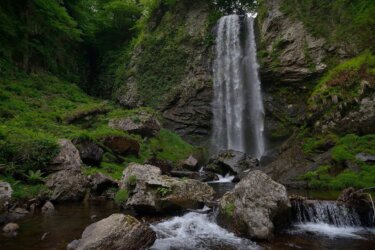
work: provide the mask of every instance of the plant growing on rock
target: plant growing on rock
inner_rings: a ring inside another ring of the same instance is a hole
[[[129,177],[127,181],[127,185],[131,187],[134,187],[136,184],[137,180],[137,176],[133,175],[129,176]]]
[[[114,199],[116,204],[119,205],[120,205],[127,201],[129,196],[129,193],[127,189],[122,189],[120,190],[116,193],[116,194]]]
[[[163,187],[158,187],[156,191],[161,197],[165,197],[166,196],[172,192],[172,189],[171,188]]]
[[[26,174],[27,179],[30,184],[36,184],[44,182],[44,178],[42,173],[41,170],[34,171],[30,170],[29,171],[27,176]]]

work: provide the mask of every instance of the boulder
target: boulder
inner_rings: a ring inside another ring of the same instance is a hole
[[[48,172],[56,172],[62,170],[79,170],[82,163],[78,149],[77,149],[71,141],[64,139],[62,139],[58,141],[58,142],[60,149],[59,153],[52,160],[48,169]]]
[[[238,151],[232,150],[221,151],[218,155],[211,157],[207,165],[204,169],[207,171],[213,172],[224,176],[228,173],[236,174],[239,179],[243,178],[246,174],[247,171],[256,169],[259,165],[259,161],[255,158],[251,157],[244,153]]]
[[[118,183],[112,178],[101,173],[97,173],[89,177],[91,189],[95,194],[99,194],[99,195],[106,191],[107,189],[112,188],[118,188]]]
[[[272,239],[274,228],[280,224],[283,218],[288,218],[287,214],[291,206],[287,193],[286,188],[282,185],[274,181],[261,171],[256,170],[251,172],[236,185],[233,191],[225,193],[219,204],[219,210],[218,223],[222,226],[238,234],[252,239],[265,240]]]
[[[92,250],[101,249],[124,250],[138,250],[147,249],[153,244],[156,239],[156,234],[150,227],[140,222],[136,219],[128,215],[118,214],[113,214],[107,218],[92,224],[87,227],[82,234],[82,239],[76,240],[69,244],[67,248],[71,250]]]
[[[138,142],[125,136],[108,136],[103,139],[103,144],[115,153],[124,156],[132,154],[138,155],[140,150],[140,146]]]
[[[153,157],[149,159],[143,163],[147,165],[152,165],[157,167],[160,168],[162,174],[165,175],[170,175],[171,172],[173,168],[173,163],[169,161],[159,159],[155,157]]]
[[[124,207],[132,208],[138,212],[143,213],[166,213],[170,211],[189,209],[194,209],[203,207],[204,203],[213,199],[214,191],[208,184],[197,181],[198,180],[186,179],[182,180],[164,175],[161,175],[161,170],[155,166],[149,165],[143,165],[132,163],[124,170],[121,182],[121,188],[126,188],[129,192],[129,197]]]
[[[372,155],[364,153],[357,153],[359,154],[355,154],[357,155],[355,156],[357,160],[358,160],[369,163],[375,163],[375,155]]]
[[[16,221],[24,218],[29,215],[30,215],[30,213],[27,209],[19,207],[16,208],[10,211],[9,212],[6,216],[6,221]]]
[[[188,170],[193,171],[198,171],[199,169],[198,161],[194,156],[190,155],[187,159],[181,162],[182,167]]]
[[[75,140],[74,143],[77,148],[79,151],[80,156],[82,160],[86,165],[93,166],[99,166],[102,160],[104,151],[103,150],[99,145],[94,142],[90,140]]]
[[[88,185],[88,178],[80,171],[67,170],[63,170],[52,174],[48,176],[46,184],[48,188],[52,191],[51,199],[58,201],[75,201],[82,200],[86,192],[86,189]]]
[[[109,127],[121,130],[128,132],[132,134],[138,134],[142,136],[143,137],[150,137],[154,136],[160,131],[161,127],[160,123],[156,117],[150,114],[144,113],[140,113],[142,114],[139,114],[134,117],[130,117],[118,119],[113,119],[109,121]]]
[[[172,170],[170,174],[170,176],[180,178],[187,178],[200,180],[201,178],[200,174],[198,172],[183,170]]]
[[[46,201],[42,208],[41,209],[42,213],[45,214],[49,214],[53,213],[53,212],[55,209],[54,205],[49,201]]]
[[[6,206],[7,202],[11,199],[11,196],[13,191],[10,184],[6,182],[0,181],[0,214],[6,211]]]
[[[18,224],[14,223],[9,223],[5,225],[2,230],[5,236],[9,237],[13,237],[17,235],[18,234],[19,226]]]

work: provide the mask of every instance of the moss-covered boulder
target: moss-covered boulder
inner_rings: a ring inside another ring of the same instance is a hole
[[[282,185],[274,181],[264,173],[256,170],[251,172],[235,186],[234,190],[225,194],[219,204],[219,214],[218,221],[220,225],[238,234],[249,238],[261,240],[267,240],[272,238],[275,227],[283,223],[288,217],[288,212],[291,206],[287,193],[286,188]]]
[[[213,199],[214,191],[208,184],[200,182],[196,180],[188,179],[180,179],[162,175],[160,169],[151,165],[141,165],[132,163],[124,170],[120,188],[128,190],[129,196],[124,206],[135,210],[140,213],[165,213],[178,211],[178,210],[202,208],[205,203]]]

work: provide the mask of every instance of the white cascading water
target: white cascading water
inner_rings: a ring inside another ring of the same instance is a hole
[[[260,247],[250,240],[240,238],[222,228],[215,223],[214,218],[210,218],[209,214],[203,214],[191,212],[179,217],[173,217],[173,218],[151,226],[157,235],[157,239],[154,244],[149,250],[168,250],[177,249],[192,250],[227,249],[250,250],[260,249]]]
[[[256,47],[254,31],[254,19],[250,16],[229,15],[221,18],[218,25],[216,43],[216,55],[213,68],[214,82],[214,91],[213,112],[214,116],[212,146],[214,153],[221,150],[232,149],[248,153],[260,159],[265,150],[265,144],[263,132],[264,128],[264,110],[261,91],[261,85],[258,74],[258,66],[256,58]]]

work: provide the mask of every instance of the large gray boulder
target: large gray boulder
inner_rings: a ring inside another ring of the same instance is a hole
[[[79,152],[78,150],[70,140],[62,139],[61,138],[58,142],[60,149],[59,153],[53,158],[48,169],[48,172],[56,172],[62,170],[79,170],[82,163]]]
[[[205,167],[205,171],[213,172],[224,176],[225,174],[229,173],[236,174],[238,178],[243,178],[249,170],[253,170],[259,166],[259,161],[255,158],[248,155],[242,152],[237,151],[233,150],[226,150],[221,152],[217,155],[211,157],[208,163]]]
[[[236,185],[233,191],[225,193],[219,204],[219,215],[218,220],[219,224],[228,229],[233,231],[238,234],[253,239],[266,240],[271,238],[276,224],[280,223],[287,213],[291,207],[286,188],[282,185],[274,181],[261,171],[256,170],[251,172]]]
[[[118,214],[113,214],[107,218],[92,224],[85,229],[80,240],[75,240],[68,245],[67,249],[72,250],[95,250],[100,249],[123,250],[139,250],[146,249],[153,244],[156,239],[156,234],[151,228],[144,224],[143,224],[136,219],[128,215]]]
[[[77,201],[83,199],[87,189],[88,185],[88,179],[81,171],[65,170],[60,171],[52,174],[48,176],[46,184],[48,188],[52,191],[51,200],[62,201]]]
[[[161,125],[157,118],[154,115],[146,113],[141,113],[133,117],[121,118],[117,119],[113,119],[109,121],[109,127],[125,131],[134,134],[138,134],[144,137],[151,137],[156,135],[160,130],[161,129]]]
[[[194,209],[203,207],[204,203],[213,200],[214,191],[209,185],[196,180],[188,179],[183,180],[169,176],[161,175],[161,170],[155,166],[149,165],[143,165],[132,163],[124,170],[121,182],[121,188],[129,190],[129,197],[124,206],[132,208],[141,213],[145,212],[148,213],[153,212],[160,213],[164,213],[175,210]]]

